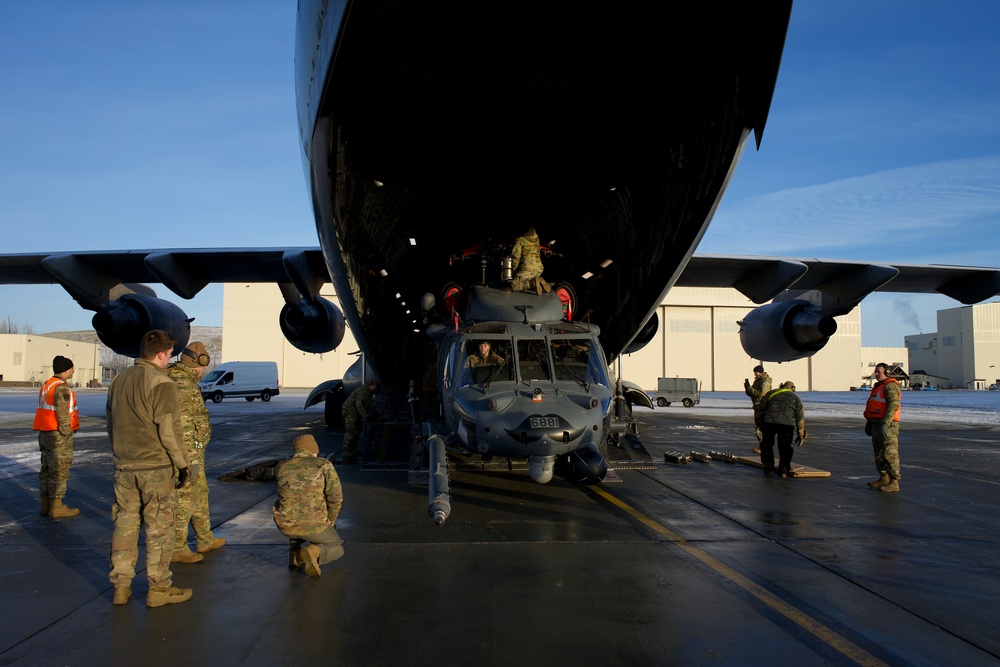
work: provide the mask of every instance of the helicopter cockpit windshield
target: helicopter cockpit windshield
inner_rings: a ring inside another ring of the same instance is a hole
[[[482,323],[474,326],[452,345],[447,364],[455,372],[458,387],[516,381],[521,383],[554,382],[575,382],[586,389],[592,384],[612,387],[602,349],[594,335],[588,335],[568,324],[550,325],[548,332],[536,327],[520,336],[498,323],[490,324]],[[446,370],[446,378],[452,374]]]
[[[555,381],[569,380],[577,382],[586,387],[593,383],[610,387],[610,383],[601,354],[600,347],[590,338],[558,338],[551,341],[554,363]]]
[[[471,338],[465,341],[463,348],[462,368],[460,386],[471,384],[480,384],[513,380],[513,368],[510,358],[510,344],[508,339]]]

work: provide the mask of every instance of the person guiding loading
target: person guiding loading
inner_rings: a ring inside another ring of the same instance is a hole
[[[747,378],[744,382],[745,393],[751,398],[753,408],[756,412],[758,402],[772,390],[772,379],[764,370],[763,365],[756,365],[753,370],[755,378],[752,385]],[[755,417],[755,434],[759,445],[752,450],[756,453],[761,453],[762,432]]]
[[[474,367],[487,364],[503,364],[504,360],[500,355],[492,351],[490,342],[485,340],[478,343],[478,353],[474,352],[470,354],[466,361],[466,366],[470,367]]]
[[[804,418],[804,410],[802,402],[795,393],[795,384],[786,380],[779,388],[769,392],[758,401],[755,409],[756,421],[762,433],[763,439],[761,443],[761,460],[765,473],[776,472],[780,477],[784,478],[792,474],[791,463],[794,451],[792,446],[793,438],[796,445],[801,446],[807,437]],[[776,438],[779,457],[777,470],[774,466],[773,448]]]
[[[32,430],[38,431],[38,439],[41,456],[41,465],[39,473],[40,515],[52,518],[70,518],[79,515],[79,509],[63,505],[70,470],[73,460],[73,434],[80,428],[77,400],[67,381],[76,373],[72,360],[62,356],[57,356],[52,360],[53,376],[43,384],[40,391]]]
[[[276,472],[278,497],[272,509],[274,521],[279,530],[290,539],[290,568],[301,568],[310,576],[321,576],[320,566],[338,559],[344,554],[343,542],[335,527],[343,503],[343,490],[338,474],[329,460],[319,456],[318,444],[312,434],[304,434],[293,439],[293,456],[277,465]]]
[[[149,584],[145,606],[156,607],[188,601],[192,596],[192,589],[174,587],[170,565],[174,547],[174,522],[177,503],[177,490],[186,484],[191,472],[185,448],[176,386],[166,374],[176,339],[165,330],[152,330],[144,335],[140,344],[140,356],[131,367],[120,373],[109,387],[106,408],[106,421],[114,466],[114,503],[112,508],[113,530],[110,551],[111,571],[108,578],[114,587],[113,605],[126,605],[132,594],[131,584],[136,572],[139,530],[145,525],[146,576]]]
[[[379,381],[373,378],[364,386],[358,388],[352,392],[342,406],[342,415],[345,426],[345,433],[342,451],[337,460],[344,465],[357,463],[358,459],[357,443],[363,427],[363,423],[373,415],[372,404],[374,394],[378,392],[379,386]]]
[[[203,342],[196,341],[190,343],[181,353],[179,361],[170,365],[167,370],[168,377],[175,383],[180,411],[183,439],[191,471],[190,482],[177,490],[178,503],[175,518],[175,538],[172,562],[195,563],[204,559],[202,554],[222,547],[226,542],[225,538],[215,536],[211,529],[208,497],[209,491],[205,468],[205,451],[212,433],[209,413],[198,383],[211,359]],[[191,550],[188,542],[189,526],[194,530],[197,554]]]
[[[515,291],[534,289],[539,296],[544,292],[548,293],[551,289],[550,285],[541,277],[544,269],[540,256],[540,243],[539,238],[534,228],[530,228],[516,239],[510,255],[513,274],[511,289]]]
[[[883,492],[899,492],[900,467],[898,451],[898,438],[900,418],[900,386],[896,379],[888,377],[888,364],[878,363],[875,368],[874,376],[877,382],[872,388],[864,413],[866,420],[865,432],[872,438],[875,465],[881,477],[867,484]]]

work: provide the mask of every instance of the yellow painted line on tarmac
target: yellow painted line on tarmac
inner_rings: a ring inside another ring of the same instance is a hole
[[[880,666],[886,664],[816,620],[787,603],[741,574],[704,551],[694,546],[669,529],[597,486],[593,486],[589,489],[645,526],[674,543],[679,547],[746,591],[771,608],[858,664],[868,666]]]

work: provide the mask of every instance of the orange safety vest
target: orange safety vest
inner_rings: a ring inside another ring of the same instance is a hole
[[[887,403],[884,394],[885,385],[890,382],[898,384],[897,380],[888,377],[887,379],[875,385],[872,390],[868,399],[864,413],[865,417],[871,419],[880,419],[884,417]],[[893,416],[893,421],[900,421],[900,405],[897,404],[895,412]]]
[[[43,384],[40,390],[38,404],[33,425],[33,431],[56,431],[60,428],[55,403],[55,390],[59,384],[68,384],[60,378],[54,376]],[[70,389],[70,400],[69,407],[70,423],[72,431],[76,432],[80,428],[78,409],[75,393]]]

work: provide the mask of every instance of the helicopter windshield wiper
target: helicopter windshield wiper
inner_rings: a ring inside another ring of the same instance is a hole
[[[501,371],[507,368],[510,363],[510,358],[508,355],[501,364],[497,364],[495,369],[483,383],[484,388],[488,389],[492,382],[496,380]]]
[[[575,372],[563,359],[556,357],[556,364],[563,369],[576,381],[582,386],[585,391],[589,391],[589,387],[587,382],[579,377]]]

